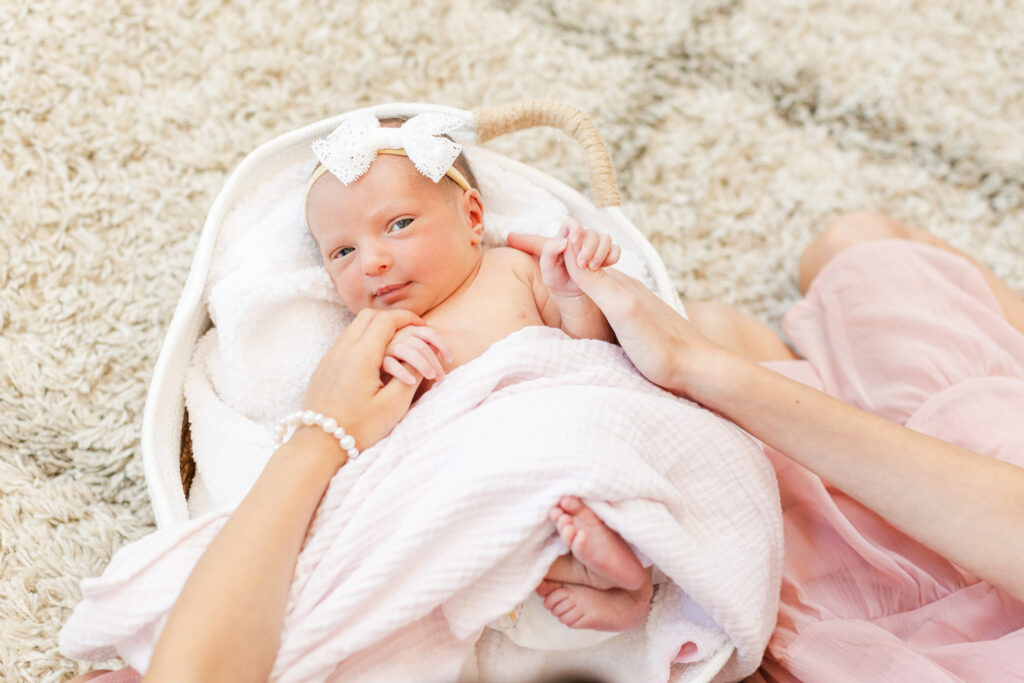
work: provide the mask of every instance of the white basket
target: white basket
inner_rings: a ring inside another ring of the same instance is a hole
[[[141,444],[145,475],[157,525],[161,528],[190,518],[181,476],[185,375],[200,336],[210,325],[205,296],[212,256],[224,219],[257,186],[304,159],[311,159],[310,146],[313,140],[328,135],[351,111],[293,131],[261,145],[241,162],[215,200],[202,231],[187,281],[177,306],[155,368],[144,411]],[[646,266],[648,284],[660,297],[682,313],[683,307],[669,280],[663,262],[645,237],[627,220],[618,206],[618,194],[606,149],[591,122],[576,110],[552,102],[534,101],[472,112],[439,105],[406,103],[380,105],[364,109],[380,118],[414,115],[425,112],[448,113],[472,122],[469,136],[481,142],[501,134],[538,125],[550,125],[563,128],[585,145],[595,197],[594,203],[560,181],[503,155],[478,147],[473,148],[474,163],[481,159],[534,183],[564,203],[583,224],[611,234],[624,251],[636,253]]]
[[[682,315],[683,307],[669,280],[664,264],[646,238],[623,216],[607,150],[590,121],[574,109],[541,100],[472,112],[431,104],[386,104],[365,109],[379,118],[414,115],[425,112],[451,113],[471,122],[471,158],[474,165],[482,162],[516,175],[546,190],[584,224],[611,235],[624,252],[636,254],[645,270],[646,284]],[[216,199],[204,225],[189,274],[157,361],[144,412],[141,439],[144,470],[157,524],[160,528],[189,519],[189,510],[181,477],[185,376],[200,337],[211,326],[207,297],[210,268],[219,234],[227,216],[246,201],[256,187],[308,158],[312,170],[311,142],[330,133],[350,112],[315,123],[267,142],[248,155],[235,170]],[[538,125],[559,126],[585,145],[595,200],[591,201],[567,185],[517,161],[474,145],[501,134]],[[724,647],[700,666],[687,670],[684,681],[710,681],[732,655],[733,647]]]

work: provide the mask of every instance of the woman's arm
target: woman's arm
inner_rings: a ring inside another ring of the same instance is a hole
[[[288,589],[298,552],[310,521],[331,478],[346,459],[337,442],[317,428],[303,428],[273,454],[259,479],[196,564],[170,615],[148,669],[146,681],[208,681],[267,680],[278,647]]]
[[[586,293],[602,308],[620,343],[640,371],[657,384],[715,410],[885,518],[889,522],[944,557],[1024,601],[1024,468],[986,457],[880,419],[711,344],[686,321],[639,282],[612,269],[570,272]]]
[[[756,437],[828,481],[937,553],[1024,601],[1024,468],[966,450],[858,410],[834,398],[749,361],[736,362],[736,357],[707,358],[703,363],[700,393],[693,395],[694,400],[722,414]],[[729,382],[712,379],[729,376]]]
[[[171,612],[145,676],[146,681],[206,681],[267,680],[278,649],[287,597],[295,563],[312,517],[332,477],[347,459],[338,442],[316,426],[299,428],[289,440],[274,453],[252,489],[198,561]],[[408,311],[366,311],[358,315],[327,353],[310,380],[302,407],[336,418],[355,439],[359,448],[367,448],[387,434],[407,410],[418,382],[411,386],[395,380],[382,384],[379,372],[387,344],[401,326],[423,323]]]

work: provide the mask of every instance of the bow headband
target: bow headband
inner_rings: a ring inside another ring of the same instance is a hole
[[[463,175],[451,166],[463,148],[443,135],[464,126],[464,121],[458,117],[434,113],[424,113],[413,117],[397,128],[381,127],[376,117],[366,111],[349,116],[326,138],[318,139],[312,143],[312,150],[321,163],[308,182],[306,196],[320,177],[328,171],[346,185],[353,182],[367,171],[379,153],[408,156],[419,172],[437,184],[446,174],[464,190],[469,190],[470,186]]]

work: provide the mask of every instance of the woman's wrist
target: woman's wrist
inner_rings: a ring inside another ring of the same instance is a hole
[[[348,455],[335,438],[316,425],[299,425],[291,436],[278,450],[294,451],[295,457],[321,461],[336,470],[345,465],[349,459]]]
[[[302,426],[309,426],[318,427],[336,440],[341,448],[345,450],[349,459],[356,459],[359,454],[354,437],[347,432],[335,419],[313,410],[305,409],[288,415],[279,422],[275,430],[275,441],[279,447],[289,437],[289,431]]]
[[[741,392],[752,383],[760,366],[753,362],[723,348],[710,347],[695,349],[680,349],[677,353],[677,371],[673,383],[672,391],[715,411],[725,413],[728,406],[736,397],[736,392]]]

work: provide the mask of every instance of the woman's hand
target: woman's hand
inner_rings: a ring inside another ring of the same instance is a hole
[[[344,456],[336,441],[318,429],[296,431],[295,435],[273,454],[255,484],[198,561],[169,617],[147,671],[146,681],[190,681],[267,680],[279,645],[288,590],[297,557],[314,512]],[[363,450],[385,436],[407,411],[420,378],[410,386],[393,378],[386,383],[381,380],[380,369],[388,347],[399,330],[411,325],[420,326],[425,323],[411,312],[363,310],[345,330],[323,358],[309,381],[302,407],[337,419]],[[315,457],[322,453],[339,457]]]
[[[424,321],[409,311],[364,309],[342,333],[322,359],[310,379],[301,408],[315,411],[337,420],[354,439],[361,450],[367,448],[387,435],[408,410],[422,375],[418,372],[411,384],[393,379],[385,383],[379,375],[387,350],[399,331],[408,326],[425,326]]]
[[[692,324],[653,293],[641,282],[615,269],[597,269],[577,268],[571,260],[567,260],[573,278],[583,291],[601,310],[614,331],[617,341],[637,368],[651,381],[675,393],[692,398],[699,396],[701,388],[701,370],[707,367],[707,359],[711,356],[732,356],[704,337]]]
[[[603,310],[619,341],[639,370],[655,383],[710,408],[849,495],[899,529],[951,561],[1024,601],[1024,473],[1024,469],[941,441],[871,415],[712,344],[689,323],[637,281],[613,269],[574,273],[584,292]]]

